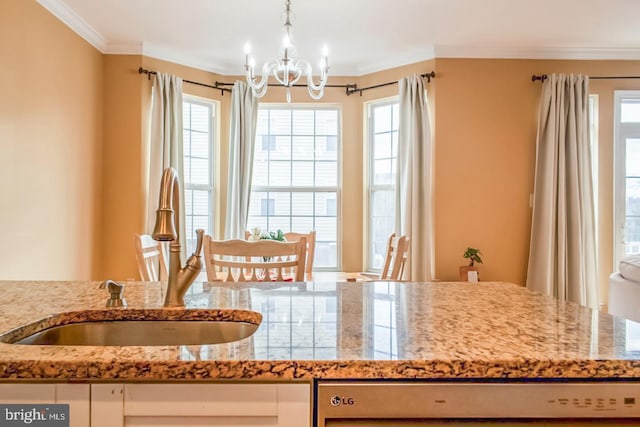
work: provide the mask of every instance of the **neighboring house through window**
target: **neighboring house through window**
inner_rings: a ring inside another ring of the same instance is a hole
[[[194,251],[196,238],[195,230],[199,228],[204,229],[206,234],[213,234],[213,228],[214,197],[213,167],[214,127],[215,107],[213,103],[184,95],[183,104],[183,134],[184,156],[185,218],[186,235],[184,239],[188,255]]]
[[[305,233],[316,230],[316,242],[314,268],[339,269],[338,256],[338,201],[339,127],[340,114],[338,107],[320,106],[288,106],[261,105],[259,110],[254,158],[251,196],[247,229],[258,227],[264,231],[291,231]]]

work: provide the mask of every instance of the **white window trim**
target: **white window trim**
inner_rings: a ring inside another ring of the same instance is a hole
[[[371,235],[372,231],[371,216],[373,199],[372,194],[374,191],[395,190],[395,184],[379,185],[373,184],[374,159],[372,155],[373,151],[371,145],[374,138],[374,128],[372,120],[372,108],[399,103],[399,96],[394,96],[367,102],[365,106],[366,110],[366,130],[367,140],[365,141],[366,165],[365,174],[366,190],[366,223],[364,252],[365,266],[365,271],[378,273],[381,269],[372,268],[371,251],[372,239]]]
[[[614,91],[614,199],[614,226],[613,241],[614,265],[615,267],[625,255],[624,238],[624,229],[626,221],[626,200],[625,193],[626,185],[625,180],[626,176],[625,172],[626,168],[626,149],[625,142],[628,137],[640,135],[640,123],[621,123],[621,103],[624,98],[636,98],[640,100],[640,90],[630,90],[628,91]]]
[[[184,183],[185,190],[201,190],[210,192],[210,198],[209,202],[211,207],[209,214],[209,222],[208,226],[211,233],[215,233],[215,223],[214,219],[216,216],[216,192],[217,188],[215,179],[216,159],[215,143],[217,134],[217,126],[216,126],[219,109],[219,103],[218,102],[191,95],[183,94],[183,102],[202,105],[210,108],[211,113],[209,116],[209,150],[210,156],[209,160],[210,170],[210,185],[198,184]]]
[[[289,104],[277,103],[260,103],[259,108],[274,110],[308,109],[319,110],[337,110],[338,114],[337,123],[337,134],[336,167],[337,169],[336,186],[309,187],[265,186],[260,186],[252,184],[251,192],[289,192],[294,193],[298,192],[311,193],[336,192],[336,267],[318,267],[314,265],[314,271],[340,271],[342,268],[342,210],[341,196],[342,190],[342,151],[343,143],[342,120],[342,107],[340,104],[326,103],[321,104],[311,103],[293,103]],[[312,215],[321,217],[322,215]],[[258,141],[255,142],[257,147]]]

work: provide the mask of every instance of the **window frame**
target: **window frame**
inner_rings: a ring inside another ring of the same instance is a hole
[[[399,105],[399,98],[398,95],[373,101],[366,103],[367,125],[366,158],[367,170],[366,174],[367,196],[367,227],[365,248],[367,248],[365,255],[365,271],[378,273],[382,269],[373,267],[372,251],[373,245],[373,226],[372,222],[373,202],[374,200],[373,193],[377,191],[392,191],[395,193],[396,187],[396,183],[386,184],[375,184],[374,176],[375,170],[374,146],[375,142],[375,137],[374,108],[383,107],[389,105]],[[397,150],[391,157],[397,159]],[[392,123],[390,132],[393,132],[393,121]]]
[[[187,103],[206,107],[209,111],[208,117],[209,121],[208,132],[209,157],[207,162],[209,166],[209,185],[191,183],[184,179],[185,196],[188,190],[209,191],[209,200],[210,208],[208,214],[208,228],[213,236],[215,229],[215,223],[214,219],[216,210],[216,203],[215,205],[217,187],[215,179],[216,159],[215,145],[217,133],[216,123],[219,107],[217,102],[215,101],[193,95],[183,94],[183,106]],[[196,237],[195,236],[185,236],[185,244],[190,240],[195,241]],[[184,139],[184,131],[188,128],[183,117],[183,141]],[[185,222],[190,213],[186,211],[186,199],[185,202]],[[187,157],[183,146],[183,162]],[[190,123],[188,129],[192,131]],[[191,213],[192,218],[194,213]]]
[[[259,103],[259,109],[274,110],[327,110],[336,111],[337,115],[335,150],[336,154],[336,186],[271,186],[257,185],[252,181],[250,196],[255,192],[270,193],[336,193],[336,267],[318,267],[314,262],[314,271],[340,271],[342,267],[342,237],[341,220],[342,216],[341,203],[342,171],[342,107],[340,104],[328,103],[314,104],[304,103],[292,103],[288,104],[276,103]],[[255,149],[263,142],[259,141],[256,134]],[[309,216],[315,218],[324,216],[315,214]],[[294,136],[292,128],[290,135]],[[318,239],[316,237],[316,252]],[[290,126],[293,128],[293,119]],[[249,228],[253,224],[248,224]],[[315,165],[316,160],[312,161]],[[292,215],[288,216],[291,220]],[[273,215],[267,215],[268,218]],[[316,136],[314,129],[314,137]]]
[[[613,261],[615,266],[626,256],[625,237],[626,213],[626,138],[640,137],[640,122],[621,122],[621,107],[624,99],[634,99],[640,102],[640,90],[615,90],[614,95],[614,174],[613,178],[614,184],[614,193],[613,197],[614,205],[614,212],[613,253],[614,257]]]

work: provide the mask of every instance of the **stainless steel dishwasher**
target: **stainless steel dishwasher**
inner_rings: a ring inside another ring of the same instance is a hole
[[[640,425],[640,382],[604,381],[582,382],[561,381],[509,382],[441,382],[419,381],[330,381],[318,380],[314,386],[314,427],[366,427],[471,426],[475,425],[528,426],[532,424],[572,426],[589,425],[613,426],[622,425]]]

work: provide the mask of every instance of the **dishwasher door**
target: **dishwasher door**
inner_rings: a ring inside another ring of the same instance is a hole
[[[640,383],[630,382],[500,382],[437,382],[415,381],[320,381],[315,383],[314,404],[314,427],[362,427],[475,426],[530,426],[534,424],[566,426],[596,425],[601,426],[640,425]]]

